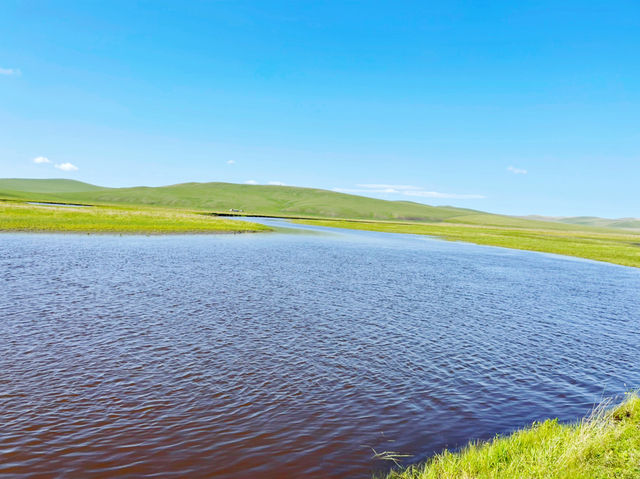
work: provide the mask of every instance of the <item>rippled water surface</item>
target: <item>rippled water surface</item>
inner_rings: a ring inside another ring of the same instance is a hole
[[[322,234],[278,234],[142,237],[0,234],[0,474],[106,478],[117,474],[195,477],[366,477],[391,465],[373,458],[373,449],[413,455],[406,462],[418,461],[446,446],[455,447],[473,438],[485,438],[546,417],[571,420],[586,413],[601,398],[640,385],[640,271],[607,264],[409,236],[346,232]]]

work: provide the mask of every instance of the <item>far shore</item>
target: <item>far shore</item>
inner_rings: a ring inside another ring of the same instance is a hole
[[[223,219],[196,212],[159,208],[137,208],[117,206],[110,206],[38,204],[10,201],[0,201],[0,232],[61,233],[120,234],[160,235],[165,234],[225,234],[273,231],[269,227],[255,223],[228,219]]]
[[[449,240],[513,249],[534,251],[575,257],[640,268],[640,233],[633,231],[586,228],[582,230],[574,228],[558,229],[557,225],[549,229],[526,227],[467,224],[451,222],[434,222],[386,221],[339,218],[321,218],[297,215],[268,215],[257,212],[216,212],[152,206],[132,205],[82,204],[4,199],[0,201],[0,232],[28,232],[99,233],[157,235],[164,234],[213,234],[263,232],[274,231],[272,227],[241,219],[247,217],[284,219],[303,224],[330,227],[394,233],[427,235]]]
[[[550,253],[599,261],[639,268],[640,264],[640,235],[633,232],[611,232],[551,230],[509,227],[473,225],[450,223],[419,223],[358,220],[326,219],[322,220],[313,219],[295,220],[304,224],[330,227],[394,233],[429,235],[452,241],[458,241],[505,248]]]

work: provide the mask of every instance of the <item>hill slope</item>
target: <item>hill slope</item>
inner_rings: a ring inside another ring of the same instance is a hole
[[[107,188],[97,186],[75,180],[63,179],[22,179],[13,178],[9,179],[0,179],[0,193],[7,190],[15,192],[44,193],[61,193],[84,192],[106,190]]]
[[[178,228],[177,221],[157,219],[158,215],[189,215],[191,220],[208,223],[221,220],[208,215],[212,213],[228,213],[229,209],[242,209],[243,214],[297,218],[301,221],[327,226],[399,233],[430,235],[457,241],[575,256],[630,266],[640,267],[640,231],[611,229],[498,215],[454,207],[436,207],[410,202],[388,201],[316,189],[280,186],[242,185],[223,183],[190,183],[159,187],[103,188],[76,182],[53,180],[0,180],[0,186],[15,188],[0,190],[0,200],[4,199],[4,212],[0,210],[0,231],[70,231],[85,231],[95,227],[103,231],[123,231],[122,215],[150,216],[147,226],[134,222],[130,225],[134,232],[168,232]],[[20,204],[25,201],[56,202],[99,206],[95,208],[68,208]],[[96,226],[90,217],[107,214],[117,215]],[[199,226],[188,224],[185,231],[200,231]]]
[[[534,220],[554,222],[567,224],[598,227],[611,228],[640,229],[640,218],[623,218],[613,219],[589,216],[569,217],[550,217],[531,215],[523,218]]]
[[[149,206],[218,213],[228,213],[231,209],[240,210],[246,215],[318,218],[334,218],[387,221],[444,223],[570,231],[603,229],[579,224],[570,224],[492,214],[475,210],[445,206],[436,207],[407,201],[391,201],[347,194],[321,189],[268,185],[250,185],[215,182],[209,183],[187,183],[158,187],[107,188],[71,180],[56,179],[0,179],[0,198],[24,200],[108,205]]]
[[[222,213],[236,208],[246,214],[281,216],[296,216],[413,221],[446,221],[467,216],[478,215],[501,218],[497,215],[488,215],[478,211],[451,207],[435,207],[412,202],[390,201],[346,194],[320,189],[265,185],[245,185],[226,183],[188,183],[159,187],[105,188],[69,180],[13,180],[0,180],[0,196],[7,198],[85,203],[160,206]]]

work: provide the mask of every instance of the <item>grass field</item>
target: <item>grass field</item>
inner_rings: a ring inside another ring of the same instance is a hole
[[[457,453],[445,452],[434,457],[424,464],[390,472],[386,479],[511,479],[515,478],[558,479],[631,479],[640,477],[640,398],[635,394],[630,394],[623,403],[611,409],[600,408],[590,417],[576,424],[564,425],[555,420],[549,420],[486,443],[472,443]]]
[[[535,229],[524,227],[495,227],[467,224],[468,225],[445,223],[429,224],[334,220],[297,220],[301,223],[332,227],[397,233],[431,235],[454,241],[463,241],[478,244],[572,256],[608,262],[627,266],[640,267],[640,234],[623,230],[587,230],[573,229],[569,230],[559,229]]]
[[[248,214],[275,216],[295,216],[335,218],[391,219],[441,221],[449,218],[481,213],[477,211],[450,207],[435,207],[417,203],[388,201],[318,189],[270,185],[251,185],[224,183],[188,183],[158,187],[104,188],[70,180],[46,180],[0,179],[0,198],[113,205],[142,206],[151,206],[214,212],[226,212],[230,209],[239,209]]]
[[[205,217],[195,213],[228,213],[229,209],[241,210],[248,215],[306,218],[314,224],[334,227],[438,236],[445,239],[510,248],[553,253],[609,262],[629,266],[640,267],[640,230],[606,228],[498,215],[462,208],[430,206],[411,202],[388,201],[316,189],[283,186],[243,185],[224,183],[189,183],[159,187],[105,188],[72,180],[0,179],[0,199],[12,200],[16,204],[21,201],[42,201],[99,205],[92,213],[81,209],[43,213],[40,209],[30,213],[3,212],[0,218],[0,229],[65,231],[164,232],[249,231],[266,229],[258,225],[249,226]]]
[[[381,221],[471,224],[487,226],[507,226],[521,228],[557,230],[562,231],[601,231],[605,229],[577,224],[565,224],[554,221],[546,221],[486,213],[481,211],[447,206],[434,206],[404,201],[389,201],[319,189],[269,185],[252,185],[221,183],[188,183],[158,187],[106,188],[72,180],[56,179],[0,179],[0,198],[31,201],[47,201],[99,205],[147,206],[174,209],[224,213],[232,209],[242,210],[246,215],[340,219],[357,219]]]
[[[202,233],[231,233],[269,231],[270,228],[258,224],[233,220],[226,220],[205,215],[172,210],[113,207],[64,207],[35,205],[0,200],[0,231],[45,232],[119,233],[153,234]]]

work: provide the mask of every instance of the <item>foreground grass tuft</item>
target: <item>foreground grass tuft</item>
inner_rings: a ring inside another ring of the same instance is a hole
[[[226,220],[205,215],[173,210],[113,207],[65,207],[34,205],[15,202],[0,202],[0,232],[67,232],[100,233],[157,234],[212,233],[229,233],[269,231],[268,227],[254,223],[232,220]]]
[[[564,425],[555,420],[549,420],[518,431],[507,437],[498,437],[489,442],[470,444],[458,453],[444,452],[434,457],[424,464],[389,473],[387,479],[483,479],[540,478],[551,479],[640,478],[640,399],[636,393],[628,395],[623,403],[611,410],[602,405],[589,417],[576,424]]]

